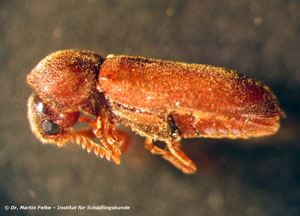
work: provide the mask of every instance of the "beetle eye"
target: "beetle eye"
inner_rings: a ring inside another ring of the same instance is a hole
[[[44,120],[42,123],[42,128],[45,133],[49,135],[54,135],[58,133],[60,129],[59,125],[56,124],[49,120]]]

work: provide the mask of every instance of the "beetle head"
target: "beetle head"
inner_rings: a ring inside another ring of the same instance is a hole
[[[57,140],[64,131],[66,129],[74,125],[77,121],[80,112],[73,112],[57,113],[49,109],[34,92],[28,99],[28,117],[31,128],[32,131],[39,140],[44,143],[55,143],[59,140]]]

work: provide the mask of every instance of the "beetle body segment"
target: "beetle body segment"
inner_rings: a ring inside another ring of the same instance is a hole
[[[140,57],[120,56],[116,56],[108,59],[101,66],[99,81],[99,90],[105,92],[105,95],[113,102],[112,106],[122,122],[135,128],[135,125],[145,125],[141,119],[148,118],[149,120],[151,115],[157,117],[153,122],[146,120],[151,125],[158,124],[156,128],[166,119],[168,115],[172,115],[178,128],[182,137],[244,138],[272,134],[278,130],[281,111],[277,101],[274,95],[268,87],[242,75],[235,71],[209,65],[191,64],[150,59]],[[151,136],[160,132],[154,131]],[[139,126],[136,131],[143,130]],[[161,127],[163,131],[166,127]],[[147,129],[151,126],[147,125]]]
[[[42,60],[31,72],[27,77],[27,81],[35,91],[28,101],[28,118],[33,132],[42,143],[56,143],[60,146],[64,146],[68,141],[78,144],[89,152],[93,151],[98,155],[119,164],[121,155],[129,146],[128,135],[115,128],[119,122],[130,127],[134,132],[146,137],[145,146],[151,153],[160,155],[185,173],[192,173],[196,172],[196,166],[185,154],[180,147],[179,141],[181,137],[246,138],[274,134],[279,128],[280,117],[284,115],[279,106],[275,96],[267,86],[257,82],[232,70],[208,65],[191,64],[127,56],[110,56],[105,59],[100,55],[92,52],[84,51],[65,50],[53,53]],[[73,130],[73,125],[77,122],[86,122],[89,127],[83,130]],[[160,140],[166,143],[165,150],[154,145],[154,140]],[[79,115],[81,111],[96,118],[92,119]],[[92,141],[94,137],[98,138],[102,145]]]

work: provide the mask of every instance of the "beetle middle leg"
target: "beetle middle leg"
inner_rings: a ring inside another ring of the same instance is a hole
[[[192,173],[196,172],[196,166],[188,156],[186,156],[182,149],[180,147],[179,143],[175,141],[167,141],[166,144],[167,149],[165,150],[155,146],[151,138],[146,138],[145,144],[145,148],[148,149],[151,153],[155,154],[162,155],[163,158],[167,160],[180,170],[185,173]]]

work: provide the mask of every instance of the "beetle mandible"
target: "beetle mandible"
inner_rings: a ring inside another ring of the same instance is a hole
[[[119,123],[129,126],[133,131],[145,137],[145,146],[151,153],[160,155],[185,173],[192,173],[196,172],[196,166],[188,156],[182,150],[179,142],[181,138],[201,137],[220,138],[245,138],[270,135],[276,132],[280,126],[280,118],[284,116],[275,96],[268,86],[240,74],[233,70],[201,64],[195,64],[158,60],[140,57],[110,55],[105,58],[99,54],[88,51],[63,50],[55,52],[42,59],[27,77],[27,81],[35,92],[28,98],[28,117],[32,131],[42,143],[56,143],[59,147],[63,146],[69,141],[80,145],[89,152],[94,151],[96,155],[113,160],[116,164],[120,164],[120,155],[128,148],[129,139],[127,134],[116,128]],[[76,122],[84,122],[88,124],[89,128],[76,130],[72,128]],[[153,143],[157,140],[163,141],[167,147],[161,149]],[[81,112],[93,116],[94,119],[80,115]],[[101,144],[94,142],[91,138],[98,138]]]

